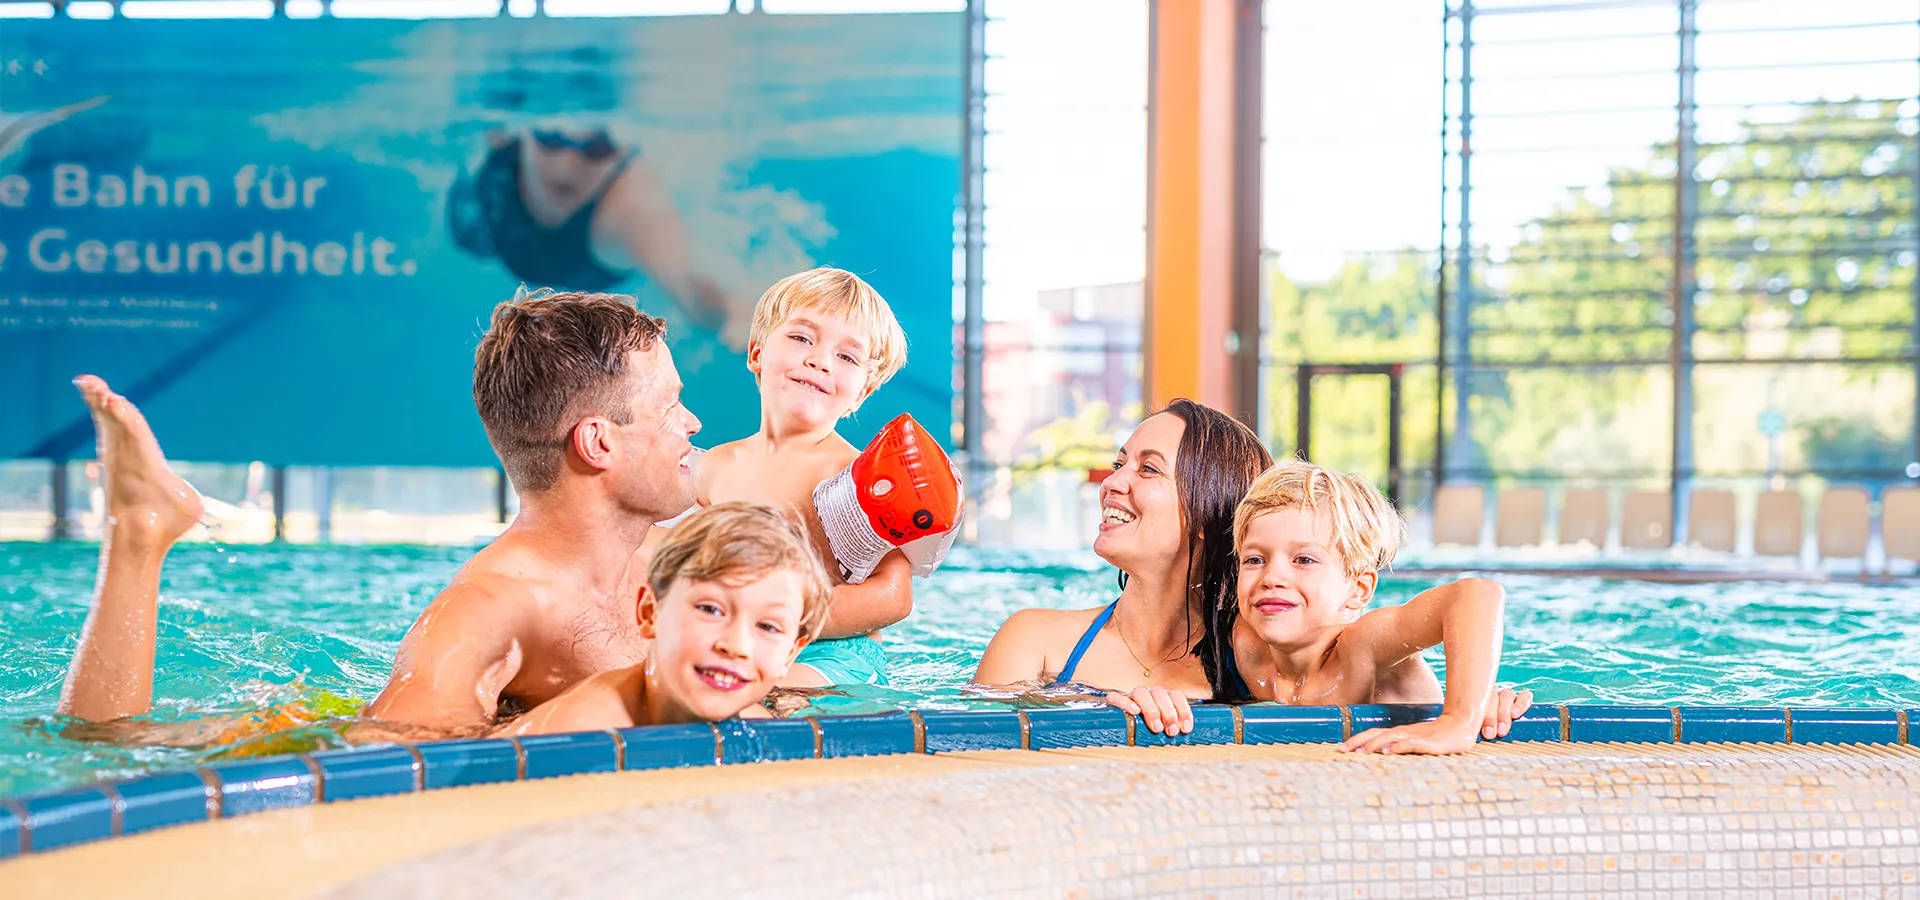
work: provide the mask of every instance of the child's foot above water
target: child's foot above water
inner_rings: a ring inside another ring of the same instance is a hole
[[[204,508],[196,491],[170,469],[151,429],[139,410],[125,398],[113,392],[101,378],[85,374],[73,381],[92,412],[96,430],[98,456],[104,472],[107,507],[107,536],[113,540],[168,546],[199,521]]]

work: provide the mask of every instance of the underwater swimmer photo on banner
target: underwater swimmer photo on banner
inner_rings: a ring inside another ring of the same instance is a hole
[[[70,401],[74,373],[99,373],[141,405],[178,459],[320,465],[493,466],[470,396],[473,350],[491,309],[521,286],[624,293],[670,322],[669,343],[706,446],[750,434],[760,424],[743,349],[753,303],[778,278],[820,264],[856,271],[888,299],[910,342],[909,362],[841,431],[858,446],[903,412],[943,437],[951,429],[953,224],[962,134],[962,20],[955,14],[436,20],[59,20],[11,22],[0,34],[0,58],[38,61],[0,80],[0,379],[17,387],[0,398],[0,458],[91,456],[91,427]]]

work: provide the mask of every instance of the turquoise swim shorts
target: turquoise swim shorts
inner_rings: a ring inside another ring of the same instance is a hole
[[[884,685],[888,683],[885,674],[887,658],[880,641],[866,636],[815,641],[804,647],[795,662],[809,665],[831,684],[861,684]]]

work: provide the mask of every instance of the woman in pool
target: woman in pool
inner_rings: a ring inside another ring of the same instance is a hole
[[[1207,624],[1221,603],[1234,603],[1233,521],[1235,508],[1256,477],[1273,463],[1270,454],[1250,429],[1224,413],[1183,398],[1142,422],[1121,448],[1100,490],[1102,518],[1093,550],[1120,570],[1121,595],[1108,606],[1082,610],[1027,609],[1013,614],[992,638],[973,679],[982,684],[1083,684],[1121,693],[1156,685],[1198,700],[1213,697],[1220,683],[1217,660],[1231,658],[1208,633]]]

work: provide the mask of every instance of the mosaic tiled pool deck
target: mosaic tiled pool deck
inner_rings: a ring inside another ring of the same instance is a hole
[[[1682,754],[1645,754],[1610,745],[1594,755],[1506,754],[1475,759],[1233,759],[988,770],[918,779],[882,793],[863,783],[822,786],[776,795],[746,794],[616,810],[521,829],[394,866],[338,887],[330,897],[371,898],[441,894],[460,897],[595,896],[637,885],[664,896],[774,896],[817,885],[822,895],[1121,896],[1306,893],[1347,896],[1687,896],[1752,896],[1773,890],[1920,893],[1913,802],[1845,808],[1884,791],[1920,792],[1920,760],[1910,753],[1786,753],[1754,747],[1718,747],[1709,766]],[[1811,779],[1819,789],[1789,793],[1778,788]]]
[[[228,852],[285,876],[302,854],[334,862],[275,888],[273,894],[358,896],[570,896],[584,893],[1107,896],[1120,894],[1362,896],[1920,896],[1920,752],[1909,743],[1907,710],[1543,706],[1516,722],[1511,736],[1455,758],[1366,757],[1338,754],[1329,745],[1356,731],[1431,717],[1437,707],[1198,707],[1196,732],[1170,741],[1111,708],[938,712],[748,721],[507,740],[459,741],[312,754],[233,763],[3,802],[0,861],[0,895],[72,894],[74,874],[123,871],[157,855],[179,870],[186,856]],[[137,883],[159,893],[223,894],[216,884],[183,874],[177,886],[150,866]],[[330,856],[317,848],[379,833],[387,840]]]

